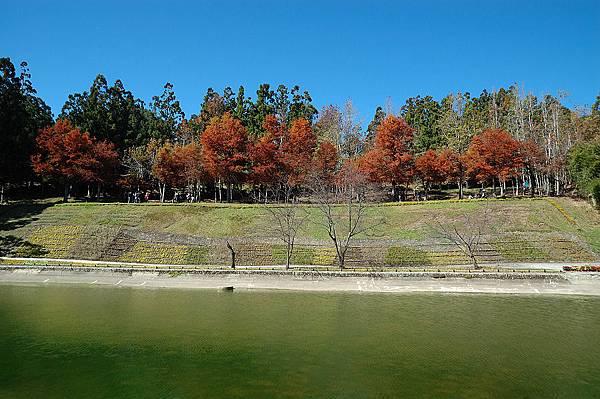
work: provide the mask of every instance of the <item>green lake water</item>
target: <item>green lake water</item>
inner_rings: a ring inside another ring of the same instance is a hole
[[[412,295],[280,292],[128,289],[54,286],[41,287],[0,285],[0,398],[397,398],[416,397],[439,398],[600,398],[600,297],[510,296],[430,294]]]

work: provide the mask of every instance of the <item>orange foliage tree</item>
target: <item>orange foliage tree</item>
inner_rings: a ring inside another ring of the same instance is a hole
[[[473,138],[465,156],[467,167],[467,173],[476,178],[478,182],[483,182],[492,179],[494,190],[496,177],[500,182],[501,196],[504,195],[506,180],[515,175],[519,169],[523,166],[522,158],[519,150],[520,146],[519,142],[508,133],[500,129],[488,129]]]
[[[155,162],[152,168],[153,175],[158,179],[159,183],[160,201],[164,201],[167,186],[176,186],[182,181],[180,177],[180,167],[174,155],[174,147],[171,143],[167,143],[158,150]]]
[[[323,141],[319,146],[315,154],[314,165],[314,172],[324,181],[332,183],[335,176],[340,158],[336,146],[329,141]]]
[[[227,184],[227,200],[231,201],[233,184],[238,184],[244,182],[249,172],[250,161],[249,152],[249,142],[247,132],[245,128],[240,121],[227,112],[220,117],[213,118],[203,134],[201,140],[203,151],[203,162],[207,172],[218,182],[219,188],[219,200],[221,200],[221,183]]]
[[[206,177],[203,169],[201,147],[197,144],[193,142],[184,146],[167,143],[158,151],[155,162],[152,169],[153,173],[160,183],[159,189],[162,203],[164,200],[167,186],[178,188],[188,187],[195,192],[197,198],[198,197],[201,183]]]
[[[409,126],[403,119],[389,114],[380,124],[377,129],[374,147],[370,151],[365,154],[361,163],[363,170],[369,177],[372,181],[391,184],[392,188],[392,194],[395,198],[397,184],[407,184],[412,181],[413,173],[413,163],[412,146],[414,134],[414,129]]]
[[[293,121],[292,122],[288,132],[283,139],[283,143],[281,149],[281,159],[287,182],[291,187],[296,187],[305,183],[307,178],[311,171],[313,157],[317,143],[317,139],[312,130],[310,123],[306,119],[300,118]]]
[[[199,199],[201,191],[201,184],[206,182],[208,180],[208,176],[202,162],[202,148],[199,143],[192,142],[188,145],[177,147],[176,152],[177,156],[180,160],[182,171],[182,176],[188,187],[193,188],[196,192],[196,198]]]
[[[283,165],[281,163],[281,146],[284,132],[283,128],[274,115],[268,115],[265,119],[263,126],[266,133],[258,139],[256,143],[251,148],[252,173],[250,179],[255,185],[265,185],[265,201],[267,191],[269,187],[273,188],[281,179]],[[259,200],[261,191],[259,187]]]
[[[37,152],[31,158],[34,170],[39,175],[56,179],[64,185],[64,194],[63,201],[67,201],[71,184],[79,182],[95,183],[106,183],[114,176],[116,167],[118,163],[118,155],[114,148],[114,144],[104,141],[98,142],[86,132],[82,132],[76,128],[66,119],[59,119],[54,125],[41,130],[36,139]]]
[[[415,174],[422,180],[426,195],[433,184],[442,184],[450,180],[456,176],[457,172],[457,167],[458,157],[456,153],[450,149],[446,149],[441,152],[437,152],[433,150],[429,150],[415,160]]]

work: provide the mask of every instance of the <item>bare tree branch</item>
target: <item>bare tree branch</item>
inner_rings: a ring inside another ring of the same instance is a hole
[[[366,204],[373,195],[374,189],[372,185],[367,182],[366,177],[355,168],[349,167],[340,171],[335,182],[328,182],[314,175],[310,188],[312,201],[319,211],[320,217],[316,222],[325,229],[335,248],[338,265],[342,270],[345,266],[346,256],[351,245],[356,236],[363,234],[382,224],[384,220],[374,221],[368,221],[365,216],[366,212]]]
[[[286,265],[286,269],[290,268],[291,259],[293,254],[296,237],[300,229],[308,217],[306,213],[300,212],[300,204],[293,195],[293,188],[288,184],[280,184],[274,190],[274,198],[283,198],[284,203],[271,206],[267,205],[265,208],[270,215],[273,222],[273,228],[278,237],[285,244]]]
[[[483,213],[472,214],[463,213],[459,220],[452,223],[443,223],[439,221],[429,226],[438,233],[438,235],[454,244],[461,252],[469,258],[475,269],[480,267],[478,260],[480,255],[479,251],[483,238],[488,231],[489,227],[489,217],[490,211],[489,206],[485,203]]]

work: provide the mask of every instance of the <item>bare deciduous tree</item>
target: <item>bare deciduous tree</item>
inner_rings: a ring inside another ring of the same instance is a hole
[[[454,244],[464,255],[468,257],[475,269],[481,268],[478,261],[479,254],[479,250],[482,244],[483,237],[488,233],[490,209],[486,204],[482,213],[463,213],[459,219],[451,223],[438,222],[429,226],[443,238]]]
[[[375,193],[372,186],[358,169],[348,163],[340,171],[334,184],[329,183],[315,176],[310,187],[312,199],[319,212],[317,223],[325,229],[335,248],[338,265],[341,271],[345,266],[346,256],[352,242],[357,236],[370,230],[383,223],[382,219],[375,221],[367,221],[366,214],[369,200]]]
[[[300,212],[300,205],[297,199],[293,194],[293,189],[287,184],[283,184],[275,195],[276,198],[283,198],[285,202],[273,206],[267,205],[266,209],[270,215],[273,223],[273,228],[278,237],[285,244],[286,266],[286,270],[290,268],[291,259],[293,254],[296,237],[298,232],[308,216],[305,212]]]

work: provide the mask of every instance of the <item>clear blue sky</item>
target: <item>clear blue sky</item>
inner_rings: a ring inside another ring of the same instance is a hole
[[[591,105],[600,91],[600,1],[526,1],[338,1],[155,1],[9,1],[2,4],[0,18],[0,56],[8,56],[15,62],[29,61],[35,87],[57,115],[69,93],[86,90],[97,73],[105,74],[110,82],[120,78],[127,88],[146,101],[160,92],[165,81],[171,81],[187,115],[197,112],[208,86],[220,91],[228,85],[235,89],[242,83],[253,96],[260,83],[299,85],[309,90],[318,108],[329,103],[341,104],[348,98],[352,99],[364,124],[369,122],[377,105],[383,105],[390,96],[396,109],[410,96],[431,95],[438,99],[451,92],[468,91],[476,95],[484,88],[493,89],[516,82],[538,95],[565,89],[570,95],[569,105]]]

